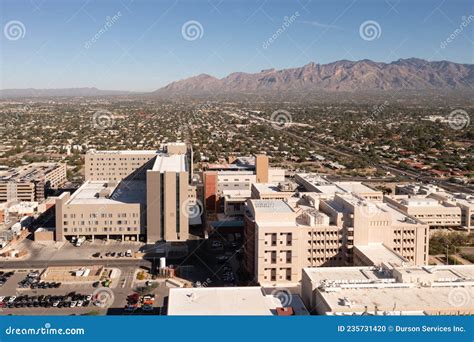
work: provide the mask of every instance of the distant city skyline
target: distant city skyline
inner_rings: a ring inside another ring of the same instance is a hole
[[[234,72],[252,73],[269,68],[281,69],[301,66],[313,61],[322,64],[344,59],[353,60],[369,59],[387,63],[403,58],[420,58],[428,60],[447,60],[459,63],[474,63],[474,5],[470,0],[436,1],[377,1],[371,0],[312,1],[308,0],[288,1],[162,1],[158,2],[133,0],[110,1],[6,0],[0,4],[1,33],[0,38],[0,89],[19,88],[60,88],[93,87],[112,90],[153,91],[171,82],[204,73],[220,78]]]

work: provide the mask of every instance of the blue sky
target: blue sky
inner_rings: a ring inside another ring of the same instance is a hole
[[[365,59],[388,62],[402,58],[416,57],[431,60],[447,60],[463,63],[474,63],[474,20],[468,20],[474,13],[474,0],[324,0],[253,1],[221,0],[39,0],[0,0],[0,22],[2,31],[0,37],[0,88],[54,88],[94,86],[103,89],[117,89],[143,91],[154,90],[172,81],[204,73],[221,78],[234,71],[254,72],[269,68],[284,68],[301,66],[310,62],[327,63],[342,59],[356,60]],[[365,21],[375,21],[381,29],[375,28],[378,37],[372,40],[363,39],[359,29]],[[197,20],[198,37],[182,35],[183,24]],[[443,48],[439,47],[464,21],[468,24]],[[7,29],[20,21],[20,39]],[[108,16],[112,24],[104,31]],[[277,37],[269,43],[271,36]]]

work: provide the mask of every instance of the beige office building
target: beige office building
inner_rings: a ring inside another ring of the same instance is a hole
[[[438,226],[443,223],[447,223],[445,226],[451,227],[456,225],[452,222],[456,222],[459,227],[465,229],[470,229],[474,228],[474,196],[466,193],[452,193],[434,185],[430,184],[424,184],[412,183],[414,184],[409,184],[397,186],[396,191],[396,195],[406,195],[404,196],[390,196],[397,200],[401,198],[423,199],[424,198],[429,199],[438,207],[433,209],[434,205],[430,205],[428,209],[429,221],[433,221],[432,226]],[[446,208],[440,211],[441,216],[433,216],[433,212],[438,210],[440,205]],[[458,217],[459,211],[452,208],[454,205],[461,209],[460,221]],[[437,206],[436,204],[433,200],[437,201]]]
[[[152,151],[148,150],[136,151],[103,151],[91,150],[86,153],[85,160],[85,181],[119,181],[131,175],[135,171],[144,165],[159,154],[160,154],[160,151]]]
[[[189,234],[188,223],[189,217],[188,213],[192,204],[188,196],[189,191],[189,167],[186,163],[186,154],[177,154],[166,157],[158,157],[152,169],[147,171],[146,175],[147,189],[147,241],[152,242],[163,240],[168,241],[187,241]]]
[[[138,241],[140,235],[146,235],[146,184],[142,181],[118,182],[87,181],[73,194],[66,192],[60,195],[56,201],[56,240],[61,241],[71,237],[85,236],[92,239],[97,238],[116,238],[124,240],[128,239]]]
[[[192,165],[191,154],[184,143],[173,143],[170,148],[164,146],[158,151],[118,151],[117,153],[92,151],[88,166],[94,166],[88,180],[73,194],[64,193],[56,200],[56,240],[61,241],[68,237],[79,236],[136,240],[145,235],[147,243],[154,243],[160,241],[187,241],[189,234],[189,207],[196,203],[196,189],[189,184]],[[108,171],[105,163],[110,163],[114,170]],[[132,172],[128,175],[123,174],[125,169]],[[95,166],[101,171],[96,173]]]
[[[244,218],[246,243],[245,248],[245,268],[247,272],[254,275],[256,281],[263,285],[274,286],[282,286],[286,284],[297,284],[301,279],[301,270],[305,267],[328,266],[346,266],[355,264],[372,265],[381,262],[386,258],[395,265],[404,263],[422,265],[427,263],[428,251],[428,226],[384,203],[369,201],[362,197],[351,194],[337,194],[329,198],[319,193],[307,193],[298,198],[283,200],[249,200]],[[361,246],[354,258],[354,246]]]
[[[0,171],[0,202],[17,201],[26,201],[30,202],[35,201],[40,202],[44,200],[45,196],[45,190],[48,188],[56,189],[67,181],[66,174],[66,164],[60,163],[48,163],[32,163],[28,165],[3,171]]]
[[[385,196],[384,201],[396,207],[405,213],[416,218],[430,226],[430,228],[435,228],[456,227],[461,225],[461,208],[454,203],[447,202],[448,201],[427,196],[392,195],[394,196]]]

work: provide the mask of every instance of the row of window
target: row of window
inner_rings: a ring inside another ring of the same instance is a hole
[[[88,218],[99,218],[97,217],[104,218],[113,218],[114,216],[118,218],[128,218],[126,217],[133,218],[138,218],[140,214],[136,213],[118,213],[115,215],[112,213],[99,213],[101,214],[95,213],[90,213]],[[64,214],[63,216],[65,219],[70,218],[74,219],[75,218],[76,218],[76,214]],[[78,214],[77,216],[80,216],[80,218],[84,218],[84,214]]]
[[[265,268],[265,272],[264,279],[274,281],[278,280],[277,279],[277,269],[275,268]],[[286,279],[287,281],[291,281],[291,268],[280,268],[278,274],[279,272],[279,279]]]
[[[117,220],[115,224],[112,220],[105,220],[100,223],[99,221],[79,221],[79,225],[84,226],[87,222],[87,225],[94,225],[98,226],[99,224],[108,225],[115,225],[113,224],[122,225],[132,224],[136,225],[139,224],[137,220],[132,221],[124,220]],[[63,221],[63,226],[67,226],[69,225],[69,221]],[[73,221],[72,221],[71,225],[75,226],[77,222]]]
[[[105,227],[98,231],[101,232],[137,232],[139,231],[139,227]],[[98,229],[95,227],[91,228],[89,227],[83,227],[79,228],[64,228],[64,232],[67,233],[89,233],[87,232],[93,233],[97,233]]]

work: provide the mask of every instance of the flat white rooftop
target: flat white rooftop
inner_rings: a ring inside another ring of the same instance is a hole
[[[230,200],[234,199],[247,199],[251,197],[251,191],[249,190],[234,190],[230,189],[228,190],[223,190],[223,194],[225,198]]]
[[[381,243],[371,243],[367,245],[359,245],[353,246],[364,254],[375,266],[379,266],[383,264],[394,266],[401,266],[406,263],[408,263],[408,260],[391,250]]]
[[[286,193],[290,192],[292,193],[295,191],[288,190],[290,191],[280,190],[279,185],[280,184],[268,183],[253,183],[252,186],[262,195],[269,195],[279,193]]]
[[[334,184],[344,191],[350,193],[376,193],[379,192],[365,185],[360,182],[335,182]]]
[[[253,206],[255,209],[256,213],[260,212],[267,213],[292,213],[294,212],[292,208],[285,201],[281,200],[252,200]]]
[[[157,155],[155,162],[152,169],[154,171],[158,171],[162,173],[165,172],[186,172],[186,156],[183,154],[177,154],[169,155],[165,154],[163,155]]]
[[[276,315],[276,309],[283,306],[281,300],[272,295],[265,294],[262,288],[258,287],[208,287],[206,288],[174,288],[170,289],[168,306],[168,315],[214,315],[237,316],[242,315],[251,316]],[[292,296],[291,301],[287,306],[292,306],[296,314],[308,315],[308,313],[299,296]]]
[[[421,287],[405,288],[381,287],[383,288],[357,289],[344,289],[339,292],[320,292],[324,300],[333,312],[341,312],[345,311],[354,312],[363,312],[367,306],[367,311],[374,312],[376,307],[379,315],[386,311],[391,313],[404,312],[413,312],[464,311],[462,310],[470,311],[474,309],[474,302],[472,299],[473,291],[472,287],[465,289],[458,290],[460,294],[467,293],[471,299],[462,306],[456,307],[453,304],[453,287],[435,287],[425,288]]]
[[[98,150],[92,149],[88,151],[87,150],[87,154],[109,154],[114,155],[112,154],[121,155],[141,155],[139,154],[148,155],[152,155],[161,153],[161,151],[157,150]]]
[[[77,190],[71,196],[67,203],[68,205],[85,204],[98,204],[102,205],[104,204],[137,203],[146,204],[146,181],[133,181],[122,181],[119,183],[109,183],[102,181],[87,181]],[[105,194],[102,196],[99,194],[101,193]]]

